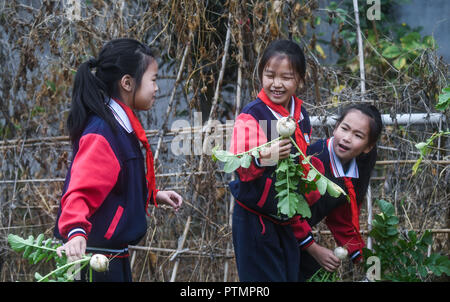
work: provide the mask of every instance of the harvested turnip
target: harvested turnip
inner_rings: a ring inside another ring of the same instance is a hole
[[[277,130],[280,136],[283,137],[288,138],[295,132],[296,126],[296,122],[289,116],[285,117],[283,117],[278,120],[277,125]]]
[[[109,262],[108,258],[104,255],[100,254],[95,254],[91,257],[90,261],[90,265],[92,269],[98,272],[103,272],[107,271],[109,266]]]
[[[347,249],[346,249],[342,247],[337,247],[334,251],[334,255],[341,260],[343,260],[347,257],[348,253]]]

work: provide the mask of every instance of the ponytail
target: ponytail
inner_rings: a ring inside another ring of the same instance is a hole
[[[95,58],[81,64],[76,74],[72,94],[72,100],[71,109],[68,117],[67,124],[71,141],[74,142],[80,137],[84,129],[86,121],[91,114],[94,114],[105,120],[114,130],[115,128],[114,118],[105,103],[107,97],[105,94],[106,89],[105,84],[92,73],[91,68],[95,66],[96,62]]]
[[[76,73],[73,87],[71,107],[67,121],[67,126],[72,143],[76,142],[81,136],[90,115],[96,115],[103,119],[115,132],[116,124],[114,116],[107,105],[110,98],[114,97],[119,98],[118,82],[124,75],[128,74],[135,79],[136,83],[135,92],[140,86],[143,74],[154,57],[153,53],[149,47],[135,40],[123,38],[110,41],[101,49],[98,59],[93,58],[81,64]]]

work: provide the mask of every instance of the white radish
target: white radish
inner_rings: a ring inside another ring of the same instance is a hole
[[[347,249],[346,249],[342,247],[336,247],[334,251],[334,255],[341,260],[343,260],[347,257],[348,253]]]
[[[283,137],[288,138],[294,133],[296,128],[296,124],[294,120],[289,116],[285,117],[283,117],[278,120],[277,125],[277,130],[280,136]]]
[[[99,254],[95,254],[91,257],[90,261],[90,265],[92,269],[98,272],[104,272],[108,270],[109,264],[109,260],[105,255]]]

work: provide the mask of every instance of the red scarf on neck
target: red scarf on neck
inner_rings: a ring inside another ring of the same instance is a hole
[[[295,138],[296,143],[302,152],[306,155],[306,152],[308,144],[307,143],[300,128],[299,123],[301,115],[301,109],[302,101],[295,96],[294,97],[295,104],[294,107],[294,119],[296,123]],[[257,97],[263,101],[270,108],[284,117],[290,115],[289,111],[281,105],[273,103],[265,93],[263,88],[259,93]],[[301,158],[300,163],[304,167],[305,178],[308,173],[310,169],[309,165],[302,163],[303,158]]]
[[[351,213],[352,217],[352,224],[355,230],[360,241],[362,241],[361,234],[360,236],[359,216],[357,204],[356,195],[353,184],[350,177],[344,177],[345,185],[347,189],[349,197],[350,197]]]
[[[156,195],[158,191],[155,186],[154,160],[152,152],[147,138],[144,130],[141,124],[136,116],[130,108],[119,100],[114,99],[125,111],[135,133],[138,139],[143,145],[146,151],[146,161],[147,171],[146,176],[148,192],[148,195],[145,208],[147,215],[150,215],[148,211],[148,207],[151,196],[153,196],[153,204],[157,207],[156,199]]]

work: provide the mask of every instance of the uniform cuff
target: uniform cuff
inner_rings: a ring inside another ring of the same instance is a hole
[[[315,242],[313,236],[311,232],[309,232],[307,236],[301,240],[299,242],[299,247],[303,250],[310,246],[311,245]]]
[[[258,159],[259,158],[254,157],[254,161],[255,165],[259,168],[263,168],[263,165],[262,167]]]
[[[362,252],[361,250],[357,250],[353,252],[349,255],[350,260],[354,263],[357,263],[361,261],[362,259]]]
[[[86,238],[87,240],[87,235],[85,230],[82,228],[72,228],[74,229],[70,230],[67,236],[68,241],[69,241],[75,237],[78,236],[82,236]]]

